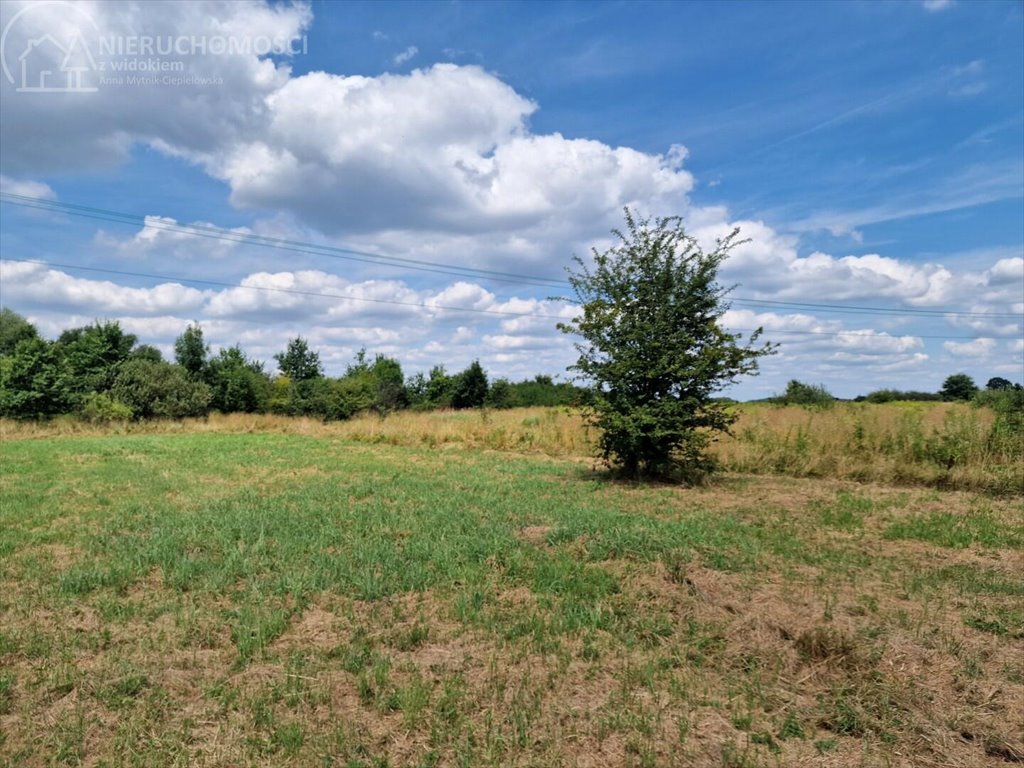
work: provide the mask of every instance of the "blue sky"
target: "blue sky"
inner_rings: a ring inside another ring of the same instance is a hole
[[[149,224],[101,221],[4,203],[0,209],[0,250],[5,259],[34,259],[68,267],[3,262],[0,301],[32,318],[46,334],[97,318],[113,318],[166,351],[188,321],[199,320],[215,348],[237,342],[265,361],[298,332],[310,339],[334,373],[361,347],[397,356],[409,373],[441,362],[457,369],[477,357],[493,375],[565,374],[572,345],[552,327],[570,308],[544,303],[551,289],[485,279],[481,274],[445,275],[194,237],[174,228],[194,223],[261,235],[471,268],[560,280],[571,256],[605,246],[625,204],[653,214],[681,214],[693,234],[707,244],[736,225],[752,241],[730,259],[723,275],[740,299],[889,309],[885,314],[737,302],[726,321],[735,329],[763,326],[783,350],[732,394],[755,398],[777,391],[792,377],[824,383],[838,395],[851,396],[881,386],[933,389],[951,372],[1022,379],[1024,275],[1024,7],[1016,2],[585,3],[145,4],[3,2],[0,8],[9,78],[0,79],[0,175],[5,193],[152,217]],[[18,55],[43,33],[66,42],[77,30],[103,63],[98,37],[305,37],[304,51],[290,56],[170,54],[192,82],[114,83],[95,70],[95,93],[19,92]],[[333,295],[322,297],[189,283],[190,278]],[[75,270],[72,266],[171,276],[171,280]]]

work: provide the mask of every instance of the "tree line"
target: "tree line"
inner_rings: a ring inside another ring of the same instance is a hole
[[[338,421],[366,411],[383,414],[402,409],[550,406],[580,404],[586,390],[542,375],[516,383],[504,378],[491,379],[477,360],[458,373],[449,373],[442,364],[406,378],[398,360],[379,354],[371,357],[362,349],[339,378],[326,376],[319,356],[301,336],[293,339],[274,357],[278,371],[269,373],[261,361],[250,358],[238,344],[212,354],[199,325],[190,324],[174,342],[174,361],[167,361],[158,348],[141,343],[115,321],[98,321],[90,325],[66,330],[54,341],[43,339],[31,322],[9,309],[0,309],[0,416],[15,418],[42,418],[73,413],[91,421],[202,416],[212,411],[300,415]]]
[[[885,388],[855,397],[852,401],[878,404],[901,401],[934,402],[973,402],[979,405],[991,405],[1006,400],[1017,403],[1022,401],[1023,385],[998,376],[989,379],[984,388],[979,387],[971,376],[965,373],[956,373],[947,377],[939,391],[933,392]],[[790,380],[784,392],[768,400],[780,405],[827,406],[839,401],[822,385],[809,384],[795,380]]]

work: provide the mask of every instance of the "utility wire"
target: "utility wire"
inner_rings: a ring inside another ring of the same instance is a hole
[[[213,280],[100,268],[41,261],[40,260],[0,257],[0,262],[30,263],[48,267],[143,278],[154,279],[219,287],[281,293],[313,297],[319,297],[416,307],[424,309],[431,309],[470,312],[518,317],[536,317],[560,320],[564,318],[552,315],[538,315],[527,312],[515,312],[441,305],[357,296],[265,286],[254,286]]]
[[[494,271],[385,255],[345,248],[238,232],[209,225],[172,223],[157,217],[149,217],[5,192],[0,194],[0,202],[116,223],[129,224],[229,242],[253,245],[289,251],[456,276],[549,288],[570,286],[568,282],[551,278]],[[981,317],[1024,319],[1024,313],[1000,312],[978,312],[944,309],[898,308],[729,297],[731,303],[745,305],[811,309],[821,312],[861,314]]]
[[[441,310],[514,317],[529,317],[541,319],[566,320],[562,316],[433,304],[328,293],[276,287],[247,285],[222,281],[91,267],[30,259],[0,257],[0,262],[33,264],[46,267],[159,280],[210,286],[305,296],[414,307],[429,310]],[[865,336],[870,331],[862,330],[838,331],[825,331],[778,329],[762,329],[763,334],[776,334],[781,333],[807,335],[818,335],[838,337],[847,336]],[[978,340],[979,336],[952,336],[905,334],[920,339],[959,340]],[[759,329],[731,328],[730,333],[754,333]],[[902,338],[886,333],[886,338]]]
[[[265,236],[205,225],[170,222],[158,217],[149,217],[25,196],[6,192],[0,194],[0,201],[15,205],[116,223],[136,225],[146,228],[175,232],[229,242],[266,247],[367,263],[475,278],[548,287],[567,285],[566,281],[426,261],[401,257],[383,255],[359,250]]]

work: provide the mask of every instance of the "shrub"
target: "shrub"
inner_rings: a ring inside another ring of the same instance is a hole
[[[488,393],[488,381],[486,373],[478,361],[474,360],[465,370],[456,376],[451,393],[451,405],[455,408],[471,408],[480,407],[485,404]]]
[[[81,417],[85,420],[92,423],[107,423],[130,420],[134,414],[133,410],[130,406],[111,397],[105,393],[91,393],[85,397],[80,413]]]
[[[943,397],[939,394],[919,391],[904,391],[893,389],[882,389],[871,392],[865,397],[856,399],[859,401],[866,401],[870,403],[879,404],[898,401],[913,402],[941,401]]]
[[[154,417],[161,418],[181,418],[206,414],[211,398],[210,388],[204,383],[192,380],[183,367],[166,363],[159,363],[143,359],[126,361],[121,367],[109,394],[114,398],[129,406],[137,419]]]
[[[37,337],[31,337],[18,342],[11,354],[0,355],[0,415],[15,418],[46,417],[68,412],[76,399],[71,387],[71,373],[55,345]]]
[[[940,391],[942,398],[947,401],[970,401],[979,390],[972,378],[968,374],[962,373],[957,373],[946,378]]]
[[[264,409],[270,396],[270,383],[260,362],[248,360],[240,348],[236,346],[221,351],[218,355],[205,364],[206,375],[212,390],[211,406],[222,413],[235,412],[256,412]]]
[[[695,238],[686,234],[680,218],[639,219],[626,209],[626,232],[613,231],[620,242],[603,253],[594,251],[593,267],[577,257],[578,270],[568,276],[581,311],[571,322],[558,324],[560,330],[583,337],[575,346],[580,355],[572,369],[594,385],[590,422],[601,430],[600,447],[604,458],[629,476],[700,475],[712,467],[705,450],[712,436],[727,431],[736,418],[724,405],[713,401],[712,396],[742,375],[756,373],[758,358],[772,352],[771,346],[753,347],[761,331],[754,332],[746,345],[740,344],[740,335],[728,333],[719,323],[729,307],[727,297],[730,289],[717,283],[718,269],[736,243],[736,232],[718,243],[714,250],[706,253]]]
[[[773,400],[778,404],[818,407],[831,407],[835,402],[834,396],[822,385],[812,385],[803,383],[796,380],[790,380],[787,385],[785,392]]]

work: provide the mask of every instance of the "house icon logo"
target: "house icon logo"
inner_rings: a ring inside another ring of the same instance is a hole
[[[63,0],[51,0],[28,5],[7,22],[0,37],[0,59],[4,75],[18,93],[96,93],[95,75],[99,70],[88,43],[82,32],[83,20],[96,29],[95,22],[79,8]],[[46,23],[58,18],[56,13],[60,14],[60,24]],[[65,8],[73,8],[75,15],[66,13]]]

